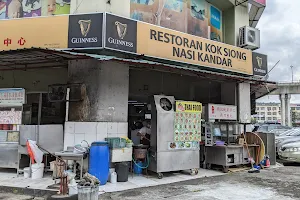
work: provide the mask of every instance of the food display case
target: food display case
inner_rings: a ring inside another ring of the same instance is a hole
[[[249,155],[246,148],[243,143],[239,144],[238,140],[237,140],[240,135],[239,129],[240,125],[237,120],[237,107],[233,105],[208,104],[206,107],[206,122],[204,126],[205,128],[205,144],[204,153],[205,157],[204,161],[203,166],[210,169],[212,165],[217,165],[222,167],[224,172],[228,172],[230,166],[234,166],[249,163]],[[256,154],[255,153],[255,146],[248,145],[252,155]]]
[[[150,154],[151,152],[149,170],[158,173],[158,178],[162,178],[164,172],[187,170],[191,170],[191,173],[198,173],[199,163],[199,142],[201,139],[201,118],[202,104],[197,102],[176,101],[173,96],[154,95],[151,100],[151,143]]]
[[[22,123],[22,113],[23,105],[25,101],[25,90],[21,88],[10,88],[6,89],[0,89],[0,168],[8,168],[19,169],[19,163],[18,148],[20,135],[18,130],[18,126]]]

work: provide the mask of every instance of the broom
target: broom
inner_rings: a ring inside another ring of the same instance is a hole
[[[247,172],[250,173],[259,173],[260,171],[258,169],[254,168],[253,164],[250,160],[251,165],[251,169]],[[245,145],[247,149],[248,157],[251,158],[250,152],[248,146],[245,135],[245,133],[243,133],[243,136],[245,141]]]

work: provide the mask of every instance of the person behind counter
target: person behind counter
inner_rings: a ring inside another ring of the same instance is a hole
[[[150,147],[150,142],[151,130],[151,126],[149,121],[143,121],[143,127],[139,130],[140,131],[136,134],[141,137],[141,144],[145,145],[149,145]]]
[[[131,134],[131,139],[134,144],[135,145],[139,145],[140,143],[140,138],[142,137],[138,136],[138,132],[139,132],[142,127],[143,129],[143,125],[141,121],[138,121],[134,123],[132,127]]]

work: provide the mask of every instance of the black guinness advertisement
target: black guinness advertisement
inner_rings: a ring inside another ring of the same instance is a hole
[[[68,48],[99,48],[103,47],[102,44],[103,19],[103,14],[101,13],[96,13],[94,14],[74,15],[70,15],[69,18],[69,22],[68,43]]]
[[[136,53],[137,49],[137,23],[136,21],[120,17],[106,13],[106,32],[105,47],[108,48],[119,50],[123,51]]]
[[[252,56],[253,68],[253,75],[256,76],[263,76],[263,77],[267,75],[268,71],[268,66],[267,55],[262,54],[254,52],[253,52]]]

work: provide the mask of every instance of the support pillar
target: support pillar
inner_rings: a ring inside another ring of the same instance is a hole
[[[285,110],[285,94],[280,94],[279,97],[280,97],[281,107],[281,125],[285,126],[286,125]]]
[[[286,108],[285,113],[286,125],[288,126],[292,126],[291,119],[291,111],[290,104],[291,94],[286,94],[285,97],[285,102],[286,106],[285,104]]]
[[[70,61],[68,68],[68,83],[82,83],[83,85],[81,92],[83,98],[83,102],[70,102],[69,111],[69,121],[98,122],[127,122],[128,114],[129,77],[129,66],[126,64],[108,61],[106,62],[100,62],[91,58],[90,60],[86,60]]]

